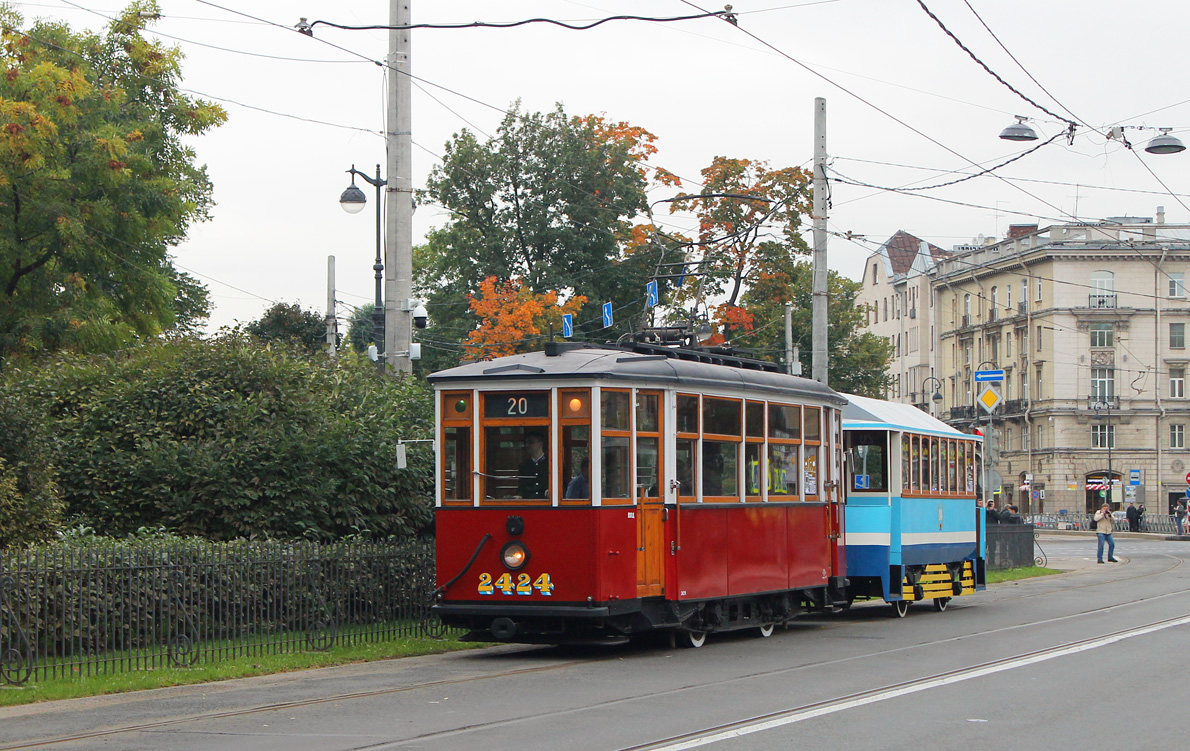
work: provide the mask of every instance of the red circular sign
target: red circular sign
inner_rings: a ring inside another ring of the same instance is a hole
[[[1190,485],[1190,473],[1188,473],[1186,477],[1187,484]]]

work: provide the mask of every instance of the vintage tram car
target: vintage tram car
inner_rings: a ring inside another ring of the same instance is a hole
[[[551,342],[544,351],[467,364],[430,375],[436,398],[437,450],[436,549],[439,587],[434,611],[446,624],[468,629],[468,639],[535,643],[618,642],[637,634],[666,629],[688,645],[700,646],[709,632],[751,628],[764,635],[804,610],[846,607],[857,595],[901,602],[934,595],[923,589],[935,572],[919,571],[915,555],[905,558],[904,536],[868,551],[859,589],[848,589],[849,564],[844,539],[844,397],[818,382],[781,374],[774,365],[721,352],[638,344],[625,348]],[[888,434],[884,476],[898,480],[895,431]],[[887,501],[890,524],[907,521],[906,504]],[[954,560],[930,561],[952,571],[956,562],[979,558],[975,549]],[[972,588],[965,563],[959,563],[960,595]],[[863,456],[875,463],[876,455],[866,443]],[[855,524],[873,523],[873,517],[858,516]]]

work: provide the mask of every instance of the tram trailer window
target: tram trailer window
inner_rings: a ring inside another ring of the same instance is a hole
[[[853,459],[852,474],[853,478],[852,483],[854,490],[864,490],[876,492],[887,491],[889,474],[888,433],[884,431],[849,431],[848,436]]]

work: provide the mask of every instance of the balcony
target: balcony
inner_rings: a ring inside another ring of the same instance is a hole
[[[998,311],[996,307],[992,307],[989,312],[989,322],[996,322],[999,318]]]
[[[1120,401],[1118,396],[1112,395],[1107,396],[1087,396],[1087,409],[1094,411],[1098,409],[1119,410],[1120,406]]]
[[[1028,305],[1026,301],[1021,301],[1017,303],[1017,310],[1018,314],[1025,315],[1028,311]]]
[[[909,316],[907,316],[911,319],[916,319],[917,317],[917,312],[916,308],[910,308],[909,311]]]
[[[1026,400],[1022,399],[1017,399],[1013,400],[1005,400],[1002,413],[1006,415],[1013,414],[1019,414],[1025,412]]]
[[[1114,294],[1090,294],[1088,307],[1095,309],[1113,309],[1117,307],[1117,296]]]
[[[964,314],[961,319],[961,327],[964,328],[970,327],[972,324],[971,318],[972,318],[970,314]]]
[[[976,415],[976,406],[957,406],[950,409],[948,419],[952,421],[961,420],[975,419]]]

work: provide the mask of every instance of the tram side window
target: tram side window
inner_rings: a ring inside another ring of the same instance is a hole
[[[563,426],[562,431],[563,476],[566,480],[564,499],[586,499],[590,497],[590,429],[586,426]]]
[[[625,430],[631,430],[629,409],[630,393],[624,392],[603,390],[601,394],[601,424],[604,429]]]
[[[888,453],[886,449],[887,434],[879,431],[854,431],[849,435],[852,451],[851,455],[852,461],[853,489],[861,491],[888,491]]]
[[[910,438],[907,434],[902,434],[901,441],[901,460],[902,490],[905,491],[909,490],[911,486],[911,461]]]
[[[636,405],[636,487],[642,489],[646,497],[657,498],[661,493],[660,420],[660,393],[637,393]]]
[[[484,497],[495,499],[512,498],[550,498],[549,485],[550,472],[549,467],[550,449],[547,436],[547,426],[536,427],[504,426],[496,427],[490,426],[485,429],[484,482]]]
[[[444,430],[444,441],[442,457],[443,473],[443,498],[447,500],[469,500],[471,496],[472,480],[470,464],[471,442],[471,429],[467,427],[449,427]]]
[[[738,444],[729,442],[708,440],[704,439],[702,455],[702,496],[738,496],[737,478],[738,474]]]
[[[676,469],[675,476],[680,485],[679,496],[695,496],[694,472],[695,460],[695,441],[691,439],[678,439],[676,443]]]
[[[811,496],[817,496],[818,492],[819,460],[818,461],[819,447],[815,446],[805,446],[803,464],[805,493],[808,498]]]
[[[798,486],[798,462],[799,446],[791,444],[769,444],[768,496],[795,496],[799,495]]]
[[[678,433],[689,433],[696,434],[700,432],[699,419],[699,397],[695,395],[685,395],[679,394],[677,398],[677,424],[676,429]]]
[[[604,499],[625,499],[631,497],[630,488],[630,439],[626,436],[604,436],[602,440],[601,459],[602,463],[601,476],[601,494]]]
[[[747,496],[759,496],[761,492],[761,459],[763,443],[746,443],[745,448],[745,492]]]

